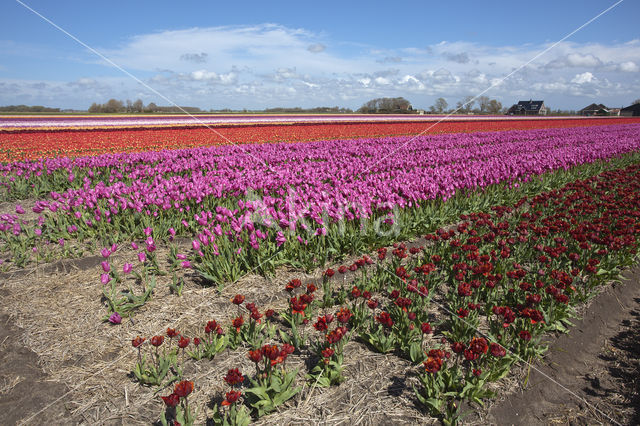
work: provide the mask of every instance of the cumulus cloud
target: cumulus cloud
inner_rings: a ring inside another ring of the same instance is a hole
[[[416,90],[422,91],[426,88],[425,84],[418,78],[416,76],[410,75],[405,75],[398,81],[401,85],[414,88]]]
[[[462,64],[466,64],[470,62],[470,59],[468,53],[464,52],[459,53],[455,53],[445,52],[444,54],[443,52],[443,57],[448,61],[457,63]]]
[[[279,105],[303,106],[342,105],[356,108],[369,99],[384,96],[403,96],[419,107],[427,107],[437,97],[447,97],[450,102],[479,93],[496,84],[486,95],[509,104],[521,99],[538,98],[553,103],[571,96],[606,96],[600,102],[607,104],[607,99],[627,99],[640,90],[640,41],[606,44],[562,42],[523,69],[518,68],[552,45],[542,44],[493,46],[463,41],[449,42],[445,41],[427,46],[412,46],[412,42],[393,48],[349,43],[345,40],[336,41],[303,29],[271,24],[264,25],[197,28],[142,34],[127,40],[120,47],[100,50],[114,62],[140,76],[149,85],[177,103],[202,107],[257,108]],[[83,77],[56,82],[16,80],[9,85],[5,79],[2,94],[15,93],[35,97],[53,93],[60,99],[77,99],[80,107],[112,97],[167,103],[127,76],[117,78],[88,74],[82,72]],[[504,80],[514,69],[518,71]],[[11,94],[2,99],[16,98]]]
[[[185,53],[180,56],[180,59],[184,61],[196,63],[203,63],[207,62],[207,60],[208,54],[203,52],[204,53]]]
[[[329,63],[322,55],[317,55],[326,49],[325,45],[319,41],[320,37],[303,29],[290,28],[274,24],[263,24],[252,26],[235,26],[196,28],[168,31],[141,35],[134,37],[118,49],[102,49],[103,53],[120,65],[137,70],[169,69],[177,72],[191,71],[195,61],[205,60],[209,63],[227,67],[238,65],[260,70],[266,67],[275,68],[294,61],[307,62],[321,70],[328,70],[330,66],[340,65],[334,60]],[[193,52],[206,52],[206,56],[184,52],[184,46],[189,46]]]
[[[639,72],[640,68],[637,64],[632,61],[625,61],[627,62],[620,63],[619,66],[619,70],[623,72],[628,72],[632,73]]]
[[[232,84],[236,82],[237,74],[235,70],[225,73],[219,73],[209,70],[202,69],[187,73],[174,74],[170,72],[165,74],[162,79],[157,81],[161,81],[174,78],[182,81],[201,82],[205,82],[211,84]]]
[[[447,69],[443,68],[439,68],[434,72],[430,73],[432,77],[436,80],[440,82],[451,82],[455,81],[455,79],[452,73]]]
[[[461,41],[440,43],[418,47],[406,46],[391,50],[368,46],[346,49],[339,42],[329,53],[322,37],[309,31],[272,24],[254,26],[198,28],[137,36],[114,54],[125,62],[147,70],[168,69],[173,71],[154,81],[162,86],[175,87],[175,78],[194,86],[191,90],[197,90],[197,84],[233,85],[242,93],[262,94],[264,98],[296,95],[310,104],[348,98],[364,100],[368,97],[398,94],[410,98],[446,95],[461,97],[482,91],[495,84],[495,96],[510,96],[543,97],[547,95],[562,96],[562,89],[566,95],[578,85],[584,86],[581,90],[591,90],[604,81],[594,78],[594,71],[631,74],[640,60],[640,43],[610,45],[562,43],[505,81],[501,79],[546,49],[550,45],[490,46]],[[180,49],[188,41],[194,51],[207,52],[206,60],[216,66],[193,69],[194,61],[172,62],[167,52]],[[584,72],[577,73],[568,71],[577,68]]]
[[[215,80],[218,78],[218,74],[214,72],[210,71],[202,70],[198,70],[189,74],[189,75],[192,79],[197,81],[202,80]]]
[[[580,84],[590,83],[594,81],[595,79],[594,75],[590,72],[585,72],[580,74],[576,74],[574,78],[570,81],[573,83]]]
[[[590,54],[571,53],[555,59],[547,64],[547,68],[560,68],[571,67],[592,68],[602,66],[602,61],[594,55]]]

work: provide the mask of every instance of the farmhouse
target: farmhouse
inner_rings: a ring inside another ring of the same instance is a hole
[[[640,116],[640,103],[639,103],[621,109],[620,111],[620,115],[623,116]]]
[[[579,111],[579,115],[586,116],[603,116],[610,115],[610,109],[602,104],[596,104],[594,103],[584,108]]]
[[[530,100],[528,101],[520,101],[516,104],[515,104],[507,111],[507,115],[547,115],[547,108],[542,100],[536,101]]]

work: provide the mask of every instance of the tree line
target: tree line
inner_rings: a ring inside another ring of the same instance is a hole
[[[91,113],[151,113],[155,112],[170,113],[184,113],[182,112],[195,113],[202,112],[200,108],[196,107],[162,106],[158,106],[152,102],[145,106],[141,99],[137,99],[136,101],[126,100],[126,102],[114,99],[109,99],[106,103],[102,104],[94,103],[89,107],[88,112]]]
[[[380,98],[373,99],[367,102],[360,107],[356,112],[363,113],[415,113],[411,104],[409,101],[402,97],[391,98],[386,97]]]
[[[467,96],[461,100],[458,101],[454,109],[449,109],[449,105],[445,99],[440,96],[428,110],[432,113],[446,113],[479,114],[499,114],[504,112],[502,104],[495,99],[491,99],[486,96],[480,96],[476,98],[472,96]]]
[[[14,105],[7,106],[0,106],[0,112],[13,112],[30,113],[53,112],[59,112],[62,110],[59,108],[52,108],[41,106]]]

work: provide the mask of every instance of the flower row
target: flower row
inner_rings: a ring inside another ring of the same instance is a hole
[[[113,129],[104,128],[90,129],[67,129],[63,131],[50,131],[40,130],[0,132],[0,162],[94,155],[109,153],[154,151],[202,146],[282,142],[292,142],[329,139],[347,139],[382,136],[428,134],[546,128],[562,128],[631,123],[639,121],[633,118],[607,119],[500,120],[478,120],[430,122],[350,122],[326,124],[311,123],[299,124],[275,124],[267,122],[263,124],[206,127]]]
[[[15,163],[5,168],[5,185],[10,192],[51,190],[51,200],[37,202],[32,211],[47,214],[32,230],[22,228],[18,209],[15,215],[2,215],[0,225],[5,239],[18,250],[26,245],[21,238],[59,241],[77,235],[92,238],[115,238],[109,244],[123,238],[147,239],[141,230],[153,223],[155,240],[163,240],[179,234],[193,237],[191,263],[206,278],[219,284],[236,279],[251,269],[268,274],[280,262],[311,268],[327,259],[358,251],[378,239],[388,241],[401,235],[409,237],[433,222],[432,200],[446,200],[457,193],[502,183],[520,185],[545,172],[624,155],[640,149],[640,128],[637,124],[569,129],[556,129],[451,135],[356,140],[351,142],[325,141],[296,144],[251,145],[246,150],[232,146],[146,153],[49,160],[37,163]]]

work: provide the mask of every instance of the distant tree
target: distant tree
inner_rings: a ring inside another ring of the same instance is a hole
[[[456,103],[456,110],[462,113],[468,113],[472,111],[475,101],[473,96],[467,96],[462,100]]]
[[[129,99],[127,99],[126,102],[126,112],[128,113],[132,112],[132,101]]]
[[[201,112],[200,108],[196,107],[182,106],[177,106],[174,105],[170,106],[154,106],[152,112],[171,113],[197,113]]]
[[[489,107],[490,99],[488,96],[481,96],[476,99],[479,109],[479,113],[483,114],[487,113],[488,107]]]
[[[549,108],[549,111],[547,115],[560,116],[573,116],[578,114],[575,110],[565,110],[559,109],[553,110]]]
[[[95,103],[92,103],[88,110],[89,113],[97,113],[101,112],[101,106],[94,102]]]
[[[158,108],[156,104],[152,102],[148,104],[144,111],[147,112],[155,112]]]
[[[358,111],[361,113],[409,113],[413,111],[413,109],[409,101],[400,96],[395,98],[376,98],[365,103]]]
[[[437,99],[436,100],[434,104],[430,109],[432,112],[441,113],[445,112],[446,111],[448,107],[448,103],[447,102],[444,98],[441,97]]]
[[[10,105],[6,106],[0,106],[0,112],[24,112],[22,113],[29,112],[60,112],[60,108],[52,108],[36,105],[38,106],[16,105]]]
[[[139,113],[143,112],[144,108],[144,105],[141,99],[137,99],[137,100],[133,102],[132,107],[132,111],[135,112]]]
[[[632,102],[632,105],[640,104],[640,98],[637,99]]]
[[[492,99],[488,104],[486,111],[489,114],[499,114],[502,109],[502,103],[494,99]]]
[[[102,112],[108,113],[112,113],[123,112],[125,109],[123,102],[112,98],[107,101],[107,103],[103,105]]]

